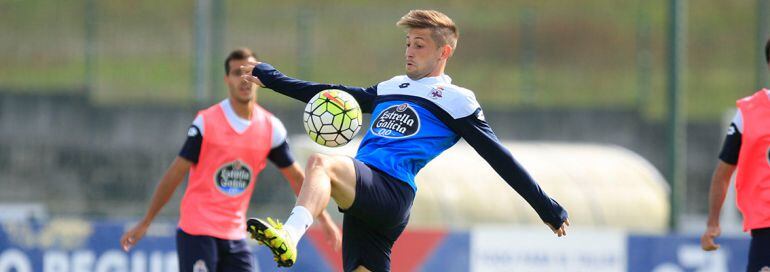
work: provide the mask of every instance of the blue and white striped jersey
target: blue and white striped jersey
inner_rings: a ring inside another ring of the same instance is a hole
[[[550,198],[502,145],[492,130],[484,119],[483,113],[472,91],[451,84],[451,79],[448,75],[413,80],[403,75],[394,77],[368,88],[310,82],[287,77],[268,64],[262,62],[251,72],[268,88],[307,103],[317,93],[326,89],[339,89],[350,93],[358,102],[363,112],[372,114],[371,124],[359,147],[356,158],[366,164],[407,183],[416,190],[415,175],[430,161],[463,138],[486,160],[499,175],[533,207],[544,221],[558,227],[567,217],[567,213],[557,202]]]
[[[375,104],[368,133],[364,136],[356,158],[369,165],[379,169],[392,176],[407,183],[416,190],[417,186],[414,182],[415,175],[430,161],[457,142],[461,137],[447,125],[455,120],[473,115],[480,108],[472,92],[451,84],[451,78],[445,75],[417,80],[412,80],[402,75],[380,83],[376,86],[377,95],[373,97]]]

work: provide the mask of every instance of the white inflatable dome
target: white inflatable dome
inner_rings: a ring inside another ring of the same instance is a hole
[[[647,161],[633,152],[618,146],[545,142],[503,142],[513,155],[529,172],[548,194],[564,206],[569,211],[571,223],[576,226],[612,227],[631,231],[654,232],[666,231],[669,215],[669,189],[662,175]],[[412,212],[409,227],[465,228],[477,224],[512,224],[535,225],[543,223],[532,208],[511,188],[496,173],[467,143],[461,141],[428,164],[416,177],[418,190]],[[292,137],[291,142],[301,164],[305,164],[307,157],[314,152],[354,156],[359,140],[339,148],[326,148],[311,142],[306,135]]]

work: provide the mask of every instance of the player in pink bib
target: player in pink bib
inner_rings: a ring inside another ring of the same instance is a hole
[[[121,245],[127,251],[141,239],[154,218],[172,195],[185,176],[189,171],[189,181],[181,203],[179,226],[177,233],[177,247],[180,271],[254,271],[253,257],[246,243],[246,214],[258,173],[265,167],[268,160],[278,167],[294,191],[298,192],[305,175],[291,155],[286,139],[286,130],[280,121],[256,103],[257,85],[242,80],[240,66],[256,59],[251,51],[245,48],[233,51],[225,61],[225,79],[229,92],[228,98],[198,113],[187,134],[187,139],[179,155],[169,168],[157,187],[146,215],[137,225],[123,235]],[[336,248],[340,248],[342,234],[325,211],[319,218],[328,240]]]
[[[752,95],[737,101],[738,110],[728,130],[716,169],[713,176],[710,191],[710,201],[707,228],[701,238],[702,248],[707,251],[716,250],[720,246],[713,241],[721,232],[719,221],[720,213],[732,175],[737,169],[736,180],[736,195],[737,205],[743,216],[743,229],[751,234],[747,271],[770,271],[770,90],[762,89]],[[770,68],[770,40],[765,45],[766,60]]]

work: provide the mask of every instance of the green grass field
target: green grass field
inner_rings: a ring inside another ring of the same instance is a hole
[[[408,0],[382,3],[375,1],[283,1],[279,4],[265,1],[227,1],[223,19],[225,27],[217,32],[223,39],[220,44],[224,51],[237,46],[253,47],[263,59],[274,64],[288,75],[300,75],[300,61],[306,61],[306,79],[369,86],[402,72],[403,34],[394,24],[401,15],[412,8],[435,8],[444,11],[458,23],[461,35],[457,53],[450,62],[448,72],[458,85],[473,89],[484,107],[501,109],[520,107],[636,108],[652,119],[664,119],[666,64],[666,1],[634,1],[630,3],[605,0],[571,2],[489,1],[482,5],[471,1],[433,2],[414,7]],[[93,34],[87,36],[86,1],[54,2],[38,0],[2,0],[0,8],[0,89],[48,92],[78,89],[86,85],[86,45],[92,45],[91,99],[98,103],[158,103],[187,104],[193,102],[194,10],[192,1],[94,1]],[[755,90],[756,36],[756,13],[753,1],[691,3],[688,12],[686,99],[688,119],[711,120],[719,117],[739,99]],[[647,14],[645,25],[649,27],[650,65],[648,89],[639,88],[637,54],[640,14]],[[529,67],[523,63],[522,17],[531,14],[533,57]],[[289,104],[288,99],[265,94],[263,103]],[[222,63],[213,62],[211,77],[219,81]],[[300,16],[309,28],[300,31]],[[217,97],[223,96],[223,85],[218,85]],[[227,52],[215,52],[220,57]]]

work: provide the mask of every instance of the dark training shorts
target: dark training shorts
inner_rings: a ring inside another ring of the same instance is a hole
[[[209,236],[204,236],[192,235],[185,233],[182,229],[177,230],[176,242],[179,265],[179,271],[240,271],[249,272],[254,271],[255,268],[253,256],[245,240],[225,240]]]
[[[749,256],[747,271],[765,271],[761,269],[766,267],[770,269],[770,228],[764,228],[760,229],[755,229],[751,231],[752,238],[750,243]]]
[[[373,272],[390,271],[390,260],[391,248],[406,226],[408,222],[411,207],[416,193],[407,183],[394,178],[353,158],[356,176],[355,199],[350,208],[344,211],[343,228],[343,245],[342,250],[344,271],[351,271],[362,265]]]

